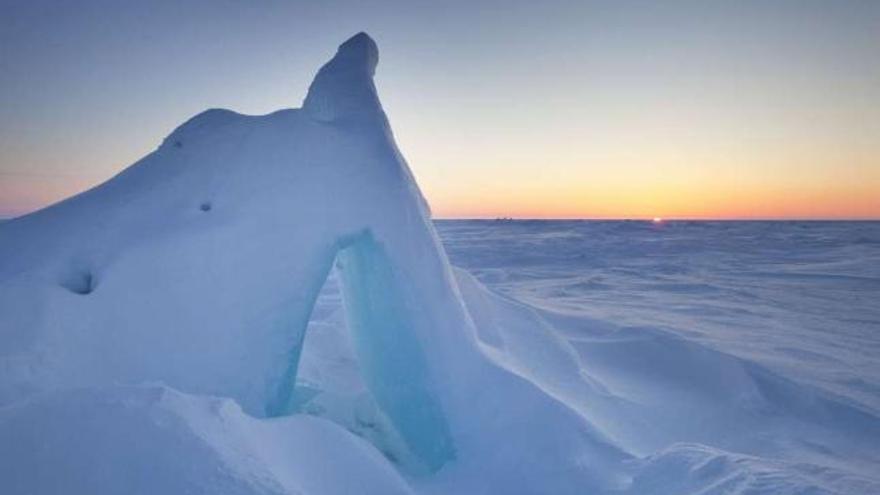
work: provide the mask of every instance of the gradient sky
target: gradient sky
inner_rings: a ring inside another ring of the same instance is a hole
[[[208,107],[222,107],[253,115],[299,105],[315,72],[347,37],[363,29],[378,41],[381,55],[376,84],[399,143],[437,217],[626,218],[664,217],[715,218],[880,218],[880,2],[876,1],[575,1],[223,1],[98,2],[90,0],[57,2],[0,0],[0,216],[13,216],[37,209],[105,180],[153,149],[180,123]]]

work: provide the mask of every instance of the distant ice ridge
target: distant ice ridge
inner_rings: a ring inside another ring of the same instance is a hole
[[[458,493],[565,494],[606,493],[871,493],[878,485],[841,467],[809,463],[817,459],[776,460],[785,441],[806,436],[821,449],[857,450],[880,438],[874,416],[727,358],[654,331],[598,328],[575,344],[558,336],[567,322],[488,291],[466,273],[452,270],[430,220],[429,209],[395,143],[372,80],[379,56],[374,41],[360,33],[344,43],[317,75],[301,108],[250,117],[225,110],[207,110],[176,129],[159,148],[106,183],[44,210],[0,224],[0,492],[14,494],[37,493]],[[311,373],[321,368],[302,354],[318,296],[329,276],[339,286],[342,320],[335,319],[322,349],[344,368],[348,388],[331,393],[297,380],[303,362]],[[729,478],[772,480],[719,491]],[[855,427],[839,429],[834,417],[854,420]],[[757,430],[768,442],[738,432]]]

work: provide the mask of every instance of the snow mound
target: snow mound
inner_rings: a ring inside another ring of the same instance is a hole
[[[375,449],[359,438],[322,420],[303,415],[269,420],[250,417],[229,399],[189,396],[158,385],[75,389],[37,397],[0,411],[0,476],[5,494],[129,493],[134,494],[178,493],[205,494],[387,493],[403,494],[412,493],[405,482]]]
[[[416,477],[442,471],[467,472],[486,490],[520,487],[539,492],[556,473],[557,494],[605,485],[615,478],[611,460],[629,458],[572,409],[485,355],[432,224],[427,205],[394,142],[372,80],[378,57],[374,42],[362,33],[345,42],[316,76],[302,109],[283,110],[264,116],[245,116],[226,110],[207,110],[180,126],[153,152],[101,186],[40,211],[5,223],[0,228],[0,370],[0,406],[18,407],[33,398],[81,389],[104,390],[111,400],[119,387],[158,383],[187,395],[229,398],[252,418],[287,417],[298,413],[297,372],[308,322],[320,290],[334,265],[338,268],[347,321],[360,369],[372,399],[392,430],[386,439],[373,439],[377,445],[399,445],[392,457],[398,468]],[[145,469],[158,460],[152,452],[127,458]],[[20,439],[19,449],[36,450],[38,436]],[[97,470],[102,458],[83,456],[81,460]],[[35,476],[36,462],[19,467]]]

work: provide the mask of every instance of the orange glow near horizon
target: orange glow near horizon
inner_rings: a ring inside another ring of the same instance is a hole
[[[745,189],[715,185],[680,187],[653,187],[649,185],[604,189],[594,186],[572,184],[548,189],[509,190],[497,185],[466,191],[445,197],[426,191],[435,218],[492,218],[501,217],[547,219],[609,219],[626,218],[651,220],[655,218],[669,219],[777,219],[880,220],[880,188],[875,181],[861,185],[794,188],[769,184]]]
[[[492,218],[501,217],[547,219],[585,218],[606,219],[835,219],[880,220],[880,145],[866,133],[835,134],[831,128],[806,136],[791,132],[774,139],[729,134],[720,123],[696,121],[672,130],[660,124],[642,123],[640,133],[630,132],[632,122],[607,121],[593,129],[560,127],[493,131],[475,141],[448,122],[426,129],[419,115],[404,114],[394,122],[397,140],[436,218]],[[134,162],[138,154],[98,145],[106,139],[98,137],[81,154],[95,157],[104,173],[0,176],[0,216],[14,216],[32,211],[82,191],[114,175],[113,163]],[[60,151],[51,156],[59,169],[68,163]],[[16,162],[32,162],[36,159],[24,155]]]
[[[762,201],[757,204],[738,204],[733,202],[714,204],[699,204],[692,208],[656,205],[652,208],[634,206],[621,208],[601,207],[577,209],[557,204],[546,207],[526,202],[518,207],[511,207],[506,204],[493,205],[484,200],[480,205],[466,206],[462,208],[433,208],[434,218],[443,219],[468,218],[491,218],[508,217],[522,219],[641,219],[652,220],[657,217],[666,220],[685,219],[706,220],[880,220],[879,207],[875,198],[847,199],[835,204],[833,198],[821,198],[826,201],[813,202],[811,198],[803,198],[802,202],[789,198],[783,198],[777,203],[770,201]]]
[[[698,136],[696,130],[705,131],[708,125],[693,124],[693,132],[628,135],[623,128],[608,131],[625,138],[607,139],[558,135],[530,136],[530,140],[509,150],[502,145],[479,149],[480,157],[440,155],[414,148],[415,163],[426,163],[427,167],[414,170],[436,218],[547,218],[722,219],[779,219],[880,220],[880,146],[864,137],[830,138],[807,140],[805,136],[757,144],[740,137],[712,131]]]
[[[845,183],[805,186],[782,185],[771,183],[745,185],[741,184],[696,183],[688,184],[565,182],[552,183],[499,181],[469,182],[465,187],[441,188],[429,182],[421,187],[431,206],[434,218],[443,219],[469,218],[574,219],[719,219],[723,220],[754,219],[880,220],[880,181],[870,178],[859,184]],[[80,180],[62,177],[51,180],[28,178],[0,183],[0,216],[13,217],[33,211],[92,187],[99,182],[93,178]]]

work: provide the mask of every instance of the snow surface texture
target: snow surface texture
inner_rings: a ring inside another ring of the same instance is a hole
[[[463,267],[484,284],[533,312],[576,351],[580,374],[605,388],[606,397],[588,398],[579,409],[640,459],[634,462],[634,483],[628,493],[659,494],[879,493],[880,363],[880,222],[704,222],[562,221],[544,222],[440,221],[437,226],[453,264]],[[465,297],[473,315],[478,315],[470,298]]]
[[[661,327],[613,323],[552,307],[554,297],[516,299],[488,290],[470,274],[450,267],[419,189],[395,145],[372,80],[379,56],[372,39],[362,33],[345,42],[317,75],[301,108],[256,117],[210,109],[180,126],[155,151],[103,185],[41,211],[0,224],[0,489],[4,494],[123,493],[335,494],[340,493],[680,494],[685,493],[878,493],[880,429],[875,406],[675,333]],[[500,259],[472,260],[489,271]],[[562,292],[559,303],[575,304]]]

